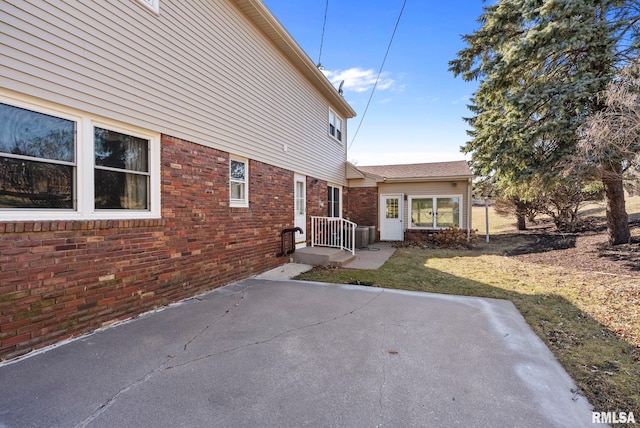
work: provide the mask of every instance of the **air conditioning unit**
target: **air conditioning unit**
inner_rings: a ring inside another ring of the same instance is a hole
[[[358,226],[355,230],[355,248],[363,248],[369,246],[369,227],[365,226]]]

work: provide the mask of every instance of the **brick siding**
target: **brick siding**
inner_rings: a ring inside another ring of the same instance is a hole
[[[280,251],[280,230],[293,226],[293,172],[249,160],[249,208],[229,208],[229,154],[163,135],[161,165],[162,218],[151,220],[0,222],[0,359],[8,359],[73,336],[92,331],[103,326],[273,268],[289,260],[275,255]]]
[[[377,236],[377,240],[379,237],[378,212],[378,187],[360,187],[358,188],[349,188],[347,197],[345,198],[346,202],[346,212],[345,217],[359,225],[366,226],[376,226]]]

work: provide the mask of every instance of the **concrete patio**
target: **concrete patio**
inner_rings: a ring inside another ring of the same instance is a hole
[[[400,291],[368,287],[288,281],[248,279],[23,359],[0,367],[0,427],[254,427],[258,426],[405,427],[409,426],[512,427],[591,427],[591,408],[585,398],[576,393],[571,379],[509,301]]]

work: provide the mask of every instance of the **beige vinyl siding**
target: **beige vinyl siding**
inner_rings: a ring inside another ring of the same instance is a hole
[[[344,185],[345,144],[339,144],[328,135],[328,108],[340,111],[339,106],[332,105],[274,45],[229,1],[197,0],[161,0],[159,16],[134,0],[76,1],[33,1],[0,2],[0,47],[4,55],[0,65],[0,87],[90,113],[227,151],[231,153]]]
[[[370,177],[364,177],[366,178],[358,179],[352,179],[348,180],[349,186],[350,187],[358,188],[363,187],[376,187],[378,184],[376,180]]]
[[[416,182],[394,183],[379,183],[379,194],[396,194],[413,195],[436,196],[447,196],[458,195],[462,196],[462,220],[461,228],[467,228],[470,205],[468,194],[468,182],[465,180],[451,180],[440,182]],[[404,202],[404,216],[403,220],[406,228],[409,223],[410,209],[407,198]],[[456,186],[451,186],[454,181]]]

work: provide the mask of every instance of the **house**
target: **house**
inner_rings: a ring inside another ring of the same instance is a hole
[[[307,245],[310,216],[343,216],[347,181],[345,176],[347,120],[356,114],[260,0],[121,0],[57,2],[23,0],[0,3],[0,326],[0,359],[7,359],[284,264],[283,230],[300,227],[294,236],[299,246]]]
[[[376,226],[379,239],[383,241],[423,241],[424,236],[440,229],[454,226],[470,231],[472,206],[472,173],[466,161],[446,162],[374,166],[358,166],[348,163],[346,174],[348,181],[348,202],[346,210],[348,218],[358,224]]]

